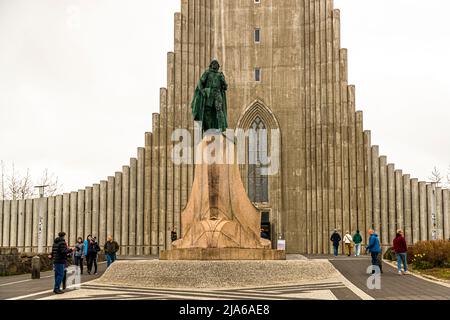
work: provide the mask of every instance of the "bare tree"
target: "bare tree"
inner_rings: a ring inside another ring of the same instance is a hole
[[[26,174],[20,181],[20,189],[19,187],[20,195],[19,194],[20,198],[22,200],[30,199],[34,194],[34,188],[29,170],[28,168]]]
[[[449,165],[447,172],[446,181],[447,179],[446,184],[446,186],[449,190],[450,188],[450,167]]]
[[[441,173],[436,166],[433,170],[430,177],[429,178],[430,182],[435,183],[437,187],[441,187],[440,186],[442,182],[444,177],[443,177]]]
[[[8,199],[15,200],[24,200],[33,198],[36,194],[32,177],[28,168],[24,177],[17,171],[14,163],[12,163],[10,171],[6,169],[5,163],[1,160],[0,165],[0,200],[4,200]],[[36,185],[44,185],[48,186],[45,190],[44,196],[46,197],[55,195],[61,192],[62,188],[57,178],[54,174],[50,174],[47,168],[42,173],[41,178],[36,181]]]
[[[40,185],[47,186],[45,189],[44,196],[47,197],[53,196],[61,192],[62,187],[63,186],[59,184],[58,177],[53,174],[54,173],[49,173],[48,169],[45,169],[42,173],[41,177],[38,184]]]
[[[11,172],[7,179],[8,181],[8,198],[13,199],[11,200],[16,200],[20,198],[21,191],[20,188],[21,183],[21,179],[19,175],[16,171],[15,169],[15,165],[13,162]]]
[[[0,189],[0,200],[2,200],[6,199],[5,178],[6,180],[5,170],[5,166],[3,161],[4,160],[0,161],[0,165],[1,175],[0,180],[1,178],[0,184],[1,182]]]

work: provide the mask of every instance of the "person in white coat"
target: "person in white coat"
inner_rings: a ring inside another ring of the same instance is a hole
[[[349,231],[347,231],[345,235],[343,240],[344,242],[346,253],[348,257],[350,257],[352,253],[353,239],[353,238]]]

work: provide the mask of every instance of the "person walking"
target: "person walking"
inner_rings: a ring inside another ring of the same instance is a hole
[[[101,250],[96,240],[96,237],[90,237],[87,252],[87,264],[88,274],[91,274],[93,265],[94,267],[94,275],[96,275],[98,270],[97,259],[98,252],[102,251]]]
[[[50,257],[53,261],[54,271],[55,275],[54,288],[53,292],[56,294],[63,294],[64,292],[60,288],[63,281],[65,268],[67,263],[67,257],[73,250],[67,246],[65,239],[66,233],[64,232],[60,232],[57,237],[54,241],[52,248],[52,252]]]
[[[339,253],[339,249],[340,241],[342,240],[340,235],[336,229],[335,229],[333,234],[332,235],[330,239],[333,243],[334,252],[334,256],[337,257]]]
[[[353,237],[353,241],[355,245],[355,256],[358,257],[359,257],[361,253],[361,249],[362,237],[359,230],[358,229]]]
[[[348,257],[350,257],[352,253],[353,239],[349,231],[347,231],[344,237],[344,241],[346,253]]]
[[[371,255],[372,261],[372,266],[375,266],[379,267],[380,272],[382,273],[382,262],[380,257],[379,259],[379,255],[381,255],[381,247],[380,242],[378,236],[372,228],[368,232],[369,236],[370,234],[369,244],[366,248],[366,251],[369,251]],[[374,269],[372,273],[376,273]]]
[[[85,255],[85,245],[82,238],[80,236],[75,246],[74,259],[75,265],[80,268],[80,273],[82,276],[83,272],[83,262]]]
[[[107,239],[107,241],[104,247],[104,249],[107,259],[107,267],[108,267],[113,263],[115,262],[116,258],[116,253],[118,252],[119,248],[119,244],[115,241],[114,241],[112,236],[110,234]]]
[[[88,249],[90,242],[92,238],[92,235],[88,235],[86,239],[84,241],[84,255],[86,258],[86,262],[87,264]]]
[[[394,252],[396,253],[397,258],[398,274],[401,275],[405,274],[405,276],[408,272],[407,259],[407,252],[408,250],[406,241],[404,237],[403,232],[402,230],[398,230],[396,236],[396,237],[393,241]],[[404,271],[402,274],[402,264],[403,263]]]

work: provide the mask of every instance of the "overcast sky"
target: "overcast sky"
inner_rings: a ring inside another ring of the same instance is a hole
[[[180,0],[149,1],[144,0],[0,0],[0,159],[22,171],[30,168],[32,175],[37,176],[46,168],[58,175],[66,192],[77,190],[112,175],[136,155],[136,147],[144,145],[144,133],[151,130],[151,115],[159,109],[159,89],[166,83],[166,51],[173,51],[173,14],[180,8]],[[450,4],[449,0],[335,0],[335,7],[341,9],[342,31],[342,46],[349,49],[349,81],[357,87],[357,108],[364,111],[364,128],[372,131],[373,143],[380,145],[381,154],[388,156],[388,160],[414,177],[426,180],[435,165],[445,172],[450,164],[450,80],[450,22],[448,15]]]

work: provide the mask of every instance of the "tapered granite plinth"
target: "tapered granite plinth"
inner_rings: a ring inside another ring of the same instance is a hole
[[[211,261],[234,260],[286,260],[286,252],[284,251],[267,249],[251,249],[229,248],[222,248],[218,249],[212,248],[208,248],[204,249],[200,248],[193,248],[189,249],[177,249],[162,251],[160,254],[160,260],[188,260]]]

